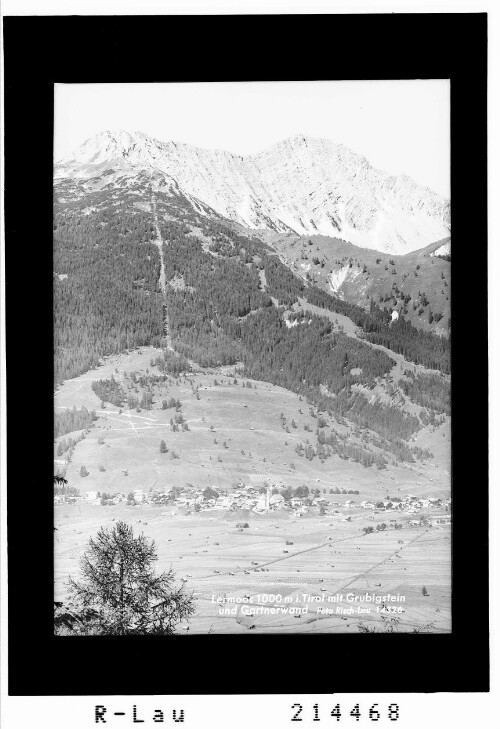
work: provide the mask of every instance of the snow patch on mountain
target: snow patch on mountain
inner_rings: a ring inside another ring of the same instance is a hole
[[[430,255],[433,256],[447,256],[451,255],[451,241],[448,241],[433,251]]]
[[[338,294],[341,287],[347,280],[352,281],[360,275],[360,271],[352,267],[348,264],[346,264],[340,268],[333,271],[330,275],[328,281],[332,293]]]

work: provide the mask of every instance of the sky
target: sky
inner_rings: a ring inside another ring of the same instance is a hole
[[[449,80],[395,80],[391,81],[336,81],[156,84],[55,84],[55,128],[54,151],[56,160],[76,149],[85,140],[106,129],[120,129],[143,132],[158,139],[189,143],[200,147],[226,150],[243,155],[262,151],[277,142],[297,134],[330,139],[366,156],[372,165],[392,174],[404,173],[446,197],[450,195],[450,141]]]

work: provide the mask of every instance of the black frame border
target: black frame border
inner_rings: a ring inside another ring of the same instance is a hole
[[[424,14],[187,16],[4,17],[5,127],[5,178],[7,399],[9,695],[271,694],[280,693],[489,691],[488,548],[487,154],[486,121],[487,95],[487,15],[483,13]],[[452,278],[453,428],[453,632],[449,635],[234,635],[151,638],[61,638],[52,635],[53,516],[52,479],[53,344],[52,339],[52,155],[54,83],[359,79],[451,78],[452,200],[453,248]],[[222,671],[210,670],[214,655]],[[470,498],[480,507],[471,515]],[[38,427],[27,431],[27,418]]]

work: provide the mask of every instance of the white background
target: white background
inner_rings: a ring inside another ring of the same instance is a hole
[[[105,130],[141,131],[163,141],[174,141],[208,149],[220,149],[241,155],[258,153],[287,138],[300,135],[331,140],[365,156],[374,167],[394,175],[405,174],[449,199],[450,193],[450,84],[447,79],[431,80],[345,81],[282,81],[217,83],[55,84],[54,157],[56,161],[75,150],[85,140]]]
[[[152,715],[154,709],[184,708],[186,713],[185,726],[194,729],[213,727],[220,729],[267,727],[278,729],[282,727],[375,726],[367,718],[368,708],[376,702],[382,705],[396,701],[402,709],[399,722],[381,721],[378,726],[414,729],[418,727],[466,729],[498,725],[500,709],[498,617],[500,613],[499,592],[500,561],[498,551],[499,542],[497,524],[500,516],[498,488],[500,431],[498,414],[499,396],[500,351],[497,325],[500,318],[498,277],[499,267],[500,226],[494,212],[498,206],[499,182],[499,137],[500,119],[498,98],[500,59],[500,36],[498,2],[458,2],[448,3],[422,2],[374,3],[341,3],[313,0],[307,4],[302,0],[220,0],[216,2],[129,0],[3,0],[3,15],[134,14],[280,13],[449,12],[489,12],[489,224],[490,436],[490,576],[490,595],[492,692],[488,694],[435,694],[302,696],[157,697],[126,697],[109,699],[100,697],[7,697],[6,553],[5,464],[5,359],[0,360],[0,385],[2,389],[1,443],[2,575],[1,595],[2,631],[1,635],[2,727],[6,729],[81,729],[94,726],[94,704],[101,703],[113,710],[129,711],[135,702],[140,713]],[[290,724],[292,703],[302,703],[305,710],[317,701],[324,710],[319,723]],[[397,655],[374,655],[373,666],[360,666],[360,671],[384,671],[390,689],[392,671],[398,671]],[[273,666],[273,657],[263,657],[263,675],[245,675],[244,662],[238,659],[237,668],[246,684],[260,690]],[[358,700],[364,717],[358,722],[347,715],[339,722],[326,715],[336,702],[350,709]],[[341,656],[332,659],[331,682],[335,691],[335,676],[342,671]],[[129,716],[111,718],[106,727],[131,726]],[[291,667],[294,673],[314,670],[315,657],[310,656],[310,665]],[[465,655],[462,667],[464,672],[474,672]],[[4,352],[3,298],[0,343]],[[54,667],[47,656],[49,671],[65,671],[67,667]],[[325,657],[321,655],[319,663],[323,671],[326,664]],[[175,726],[167,712],[165,725]],[[277,661],[275,671],[287,670]],[[131,671],[145,669],[131,664]],[[211,670],[207,665],[192,670]],[[143,727],[156,726],[148,722]]]

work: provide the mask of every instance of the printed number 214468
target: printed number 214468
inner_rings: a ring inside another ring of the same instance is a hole
[[[304,708],[301,704],[297,703],[292,705],[291,709],[294,713],[290,721],[297,722],[304,720],[320,721],[324,719],[332,718],[339,722],[344,717],[350,717],[358,722],[362,715],[359,703],[356,703],[350,711],[349,708],[342,710],[340,704],[336,704],[332,710],[323,710],[317,703],[313,705],[311,710],[304,714],[302,713]],[[382,708],[378,703],[374,703],[367,711],[367,715],[370,720],[376,722],[382,719],[388,719],[396,722],[399,718],[399,705],[394,703]]]

